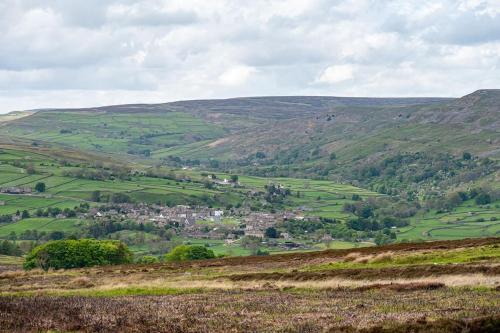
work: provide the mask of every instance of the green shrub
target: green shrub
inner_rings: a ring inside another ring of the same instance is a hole
[[[175,262],[193,260],[208,259],[215,258],[215,254],[212,250],[208,249],[204,246],[198,245],[180,245],[171,250],[170,252],[165,255],[165,259],[170,262]]]
[[[42,193],[40,192],[45,192],[46,188],[46,184],[42,182],[38,182],[35,186],[35,189],[36,191]]]
[[[102,241],[91,239],[82,239],[80,240],[63,240],[51,241],[34,248],[26,257],[24,265],[24,269],[32,269],[38,267],[47,270],[50,268],[58,269],[65,268],[63,269],[104,265],[123,264],[132,262],[132,255],[127,246],[123,242],[111,240]]]
[[[483,192],[479,194],[478,194],[476,198],[475,197],[475,202],[479,205],[486,205],[491,203],[491,196],[488,194]]]
[[[137,263],[142,264],[148,264],[159,263],[159,259],[158,258],[154,256],[146,255],[147,256],[140,257],[137,261]]]

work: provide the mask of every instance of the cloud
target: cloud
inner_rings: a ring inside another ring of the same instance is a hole
[[[129,5],[119,4],[114,4],[108,7],[106,13],[106,20],[112,24],[120,25],[143,26],[160,26],[179,25],[192,24],[197,22],[198,18],[195,12],[183,10],[173,11],[160,6],[153,6],[149,3],[138,3]]]
[[[349,65],[333,65],[326,68],[316,80],[317,83],[324,83],[333,84],[341,82],[352,79],[355,76],[353,75],[354,71],[353,66]]]
[[[25,108],[83,106],[138,102],[163,102],[181,99],[216,98],[251,95],[308,95],[385,96],[459,96],[480,88],[499,88],[500,82],[500,5],[497,0],[431,0],[413,1],[403,0],[385,1],[363,0],[257,0],[243,3],[237,0],[74,0],[2,0],[0,6],[0,112]]]
[[[219,82],[223,85],[231,86],[240,85],[246,82],[251,75],[256,72],[255,68],[247,66],[235,66],[223,72],[219,77]]]

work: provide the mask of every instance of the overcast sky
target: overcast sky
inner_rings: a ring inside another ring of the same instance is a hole
[[[338,0],[239,1],[223,0],[170,0],[126,1],[90,0],[0,0],[0,113],[15,110],[51,107],[74,107],[129,103],[147,103],[189,99],[273,95],[396,96],[460,96],[481,88],[500,88],[500,0]]]

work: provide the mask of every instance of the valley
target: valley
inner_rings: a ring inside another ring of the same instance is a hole
[[[500,233],[500,152],[497,118],[500,102],[499,91],[484,90],[458,99],[379,99],[320,97],[274,97],[180,102],[152,105],[130,105],[68,110],[47,109],[1,117],[0,126],[0,310],[4,313],[0,325],[12,331],[164,331],[195,332],[206,326],[210,330],[312,332],[324,326],[333,332],[401,332],[406,330],[452,332],[458,327],[477,327],[478,331],[498,325],[498,241]],[[98,313],[119,306],[123,310],[103,318]],[[34,314],[32,307],[44,307],[44,311]],[[230,309],[222,304],[228,302],[238,304]],[[472,298],[480,302],[476,305],[466,301]],[[81,307],[93,310],[82,314]],[[163,311],[174,306],[176,311]]]

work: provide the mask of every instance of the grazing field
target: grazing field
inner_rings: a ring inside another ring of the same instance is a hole
[[[264,192],[266,185],[275,184],[290,189],[291,193],[285,200],[280,209],[299,212],[303,216],[315,216],[337,220],[343,222],[355,216],[343,210],[344,204],[352,202],[353,194],[365,199],[382,196],[381,194],[346,184],[340,184],[325,180],[282,178],[269,178],[240,175],[238,180],[239,186],[234,187],[229,184],[221,184],[212,188],[205,186],[212,176],[199,170],[191,169],[180,170],[166,168],[163,172],[174,172],[178,179],[155,178],[143,176],[132,176],[125,179],[92,180],[72,177],[67,174],[83,167],[93,169],[86,164],[64,164],[58,159],[41,151],[10,149],[0,149],[0,187],[28,187],[33,189],[37,183],[42,182],[46,185],[45,193],[17,194],[0,194],[0,215],[10,215],[27,210],[32,217],[17,222],[0,224],[0,239],[10,237],[14,231],[18,236],[27,230],[36,230],[42,232],[62,231],[70,234],[79,230],[85,221],[79,221],[75,219],[33,218],[38,209],[56,208],[75,208],[84,202],[92,206],[100,204],[91,201],[92,193],[99,190],[102,195],[124,193],[134,201],[172,205],[183,204],[199,204],[225,208],[229,204],[234,206],[239,204],[260,205],[262,199],[249,197],[247,193]],[[500,202],[495,202],[489,205],[479,206],[470,200],[450,212],[436,214],[435,210],[410,218],[410,225],[396,230],[397,240],[407,240],[458,239],[466,237],[481,237],[498,235],[500,231]],[[230,245],[218,240],[209,241],[178,238],[178,242],[209,244],[217,255],[249,255],[250,251],[241,247],[239,240]],[[339,248],[363,246],[368,244],[351,241],[334,240],[326,244],[322,242],[308,242],[307,247],[312,250],[323,249],[327,246],[331,248]],[[141,245],[135,245],[131,247],[137,254],[147,254],[149,249]],[[231,173],[216,173],[217,180],[230,179]],[[274,253],[281,250],[263,245],[262,248]],[[26,170],[29,165],[35,170],[34,174],[28,174]],[[131,239],[135,234],[125,235]],[[145,239],[153,239],[148,234]]]
[[[0,326],[10,331],[38,331],[45,330],[68,331],[136,332],[141,331],[170,332],[246,332],[250,331],[289,332],[407,332],[456,332],[466,328],[473,332],[493,331],[500,326],[500,296],[498,289],[500,282],[500,238],[420,243],[396,244],[387,246],[305,253],[281,254],[264,257],[247,257],[193,261],[187,263],[115,266],[43,272],[38,270],[4,272],[0,274]]]
[[[15,124],[2,128],[2,134],[45,142],[55,143],[80,149],[122,154],[143,155],[146,151],[150,152],[158,150],[160,155],[170,148],[217,138],[223,135],[226,131],[220,126],[208,123],[187,113],[175,112],[143,112],[135,113],[91,112],[63,112],[51,111],[32,115],[29,119],[17,119]]]
[[[407,240],[418,239],[428,240],[433,239],[460,239],[465,236],[470,237],[480,237],[500,235],[500,201],[487,205],[480,206],[469,200],[450,212],[441,212],[431,211],[424,215],[418,215],[411,220],[411,225],[405,228],[401,228],[397,234],[398,238]]]
[[[79,226],[84,222],[78,219],[65,219],[43,218],[29,218],[27,219],[23,219],[17,222],[12,223],[4,225],[0,225],[0,238],[6,238],[13,232],[18,235],[22,233],[27,230],[36,230],[39,232],[47,232],[58,231],[69,232],[77,230]]]

